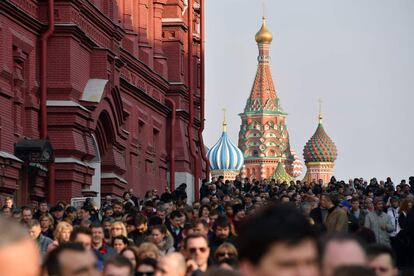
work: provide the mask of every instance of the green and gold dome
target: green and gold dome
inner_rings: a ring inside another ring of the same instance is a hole
[[[294,181],[294,178],[290,175],[289,175],[285,169],[283,162],[280,160],[278,163],[277,167],[274,172],[272,178],[281,183],[285,182],[289,184],[291,182],[289,181]]]

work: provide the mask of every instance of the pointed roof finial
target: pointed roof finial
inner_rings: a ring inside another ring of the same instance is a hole
[[[223,110],[223,125],[222,123],[223,127],[223,132],[227,132],[227,125],[226,112],[226,108],[221,109]]]
[[[262,44],[270,44],[272,41],[272,37],[273,39],[271,32],[267,29],[266,25],[265,8],[265,3],[264,1],[262,2],[263,8],[262,21],[262,25],[260,29],[256,34],[255,39],[257,43]]]
[[[319,105],[319,109],[318,122],[320,124],[322,124],[323,119],[322,110],[322,104],[323,102],[321,98],[320,97],[318,101]]]
[[[263,0],[262,3],[262,19],[265,20],[266,19],[265,12],[266,8],[265,10],[265,0]]]

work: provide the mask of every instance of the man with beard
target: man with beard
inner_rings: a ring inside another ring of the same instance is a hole
[[[122,218],[124,214],[124,207],[121,201],[120,201],[117,200],[112,203],[113,213],[113,215],[112,215],[115,220],[122,220]]]
[[[213,227],[213,231],[214,233],[209,243],[211,250],[212,254],[222,243],[227,242],[234,244],[234,238],[231,232],[231,223],[230,221],[227,217],[223,216],[219,216],[215,221]]]
[[[375,212],[370,212],[366,215],[364,226],[371,230],[375,233],[376,241],[379,244],[390,246],[390,238],[389,233],[393,231],[394,229],[389,216],[383,212],[383,203],[382,198],[376,198],[374,202]]]
[[[135,219],[135,227],[136,229],[132,231],[128,234],[128,238],[132,239],[133,240],[135,245],[138,246],[145,241],[145,240],[150,234],[150,233],[148,229],[148,222],[147,218],[143,215],[137,215]]]

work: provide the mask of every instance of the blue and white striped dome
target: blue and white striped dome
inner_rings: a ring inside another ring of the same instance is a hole
[[[243,155],[240,149],[236,146],[233,143],[230,139],[224,126],[223,132],[220,138],[216,144],[208,151],[207,156],[209,160],[210,166],[210,170],[240,170],[243,164],[244,160]]]

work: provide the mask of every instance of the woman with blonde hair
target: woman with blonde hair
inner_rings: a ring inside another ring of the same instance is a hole
[[[39,221],[41,229],[41,234],[46,237],[48,237],[53,240],[54,238],[53,232],[54,220],[52,216],[50,214],[46,213],[47,214],[43,214],[39,217]]]
[[[161,255],[161,253],[156,245],[150,242],[143,242],[138,248],[136,253],[137,253],[138,258],[138,262],[141,262],[143,259],[148,258],[158,259]]]
[[[58,223],[55,229],[54,234],[54,241],[49,246],[47,252],[50,252],[61,244],[69,241],[70,236],[73,230],[73,226],[70,224],[64,221]]]
[[[115,221],[111,224],[110,231],[110,240],[111,240],[115,237],[119,236],[123,236],[127,237],[127,232],[126,227],[123,222],[119,221]]]
[[[236,248],[233,244],[227,242],[223,242],[219,247],[218,246],[214,254],[214,256],[216,263],[221,263],[224,259],[233,258],[237,258],[238,256],[238,252]]]

